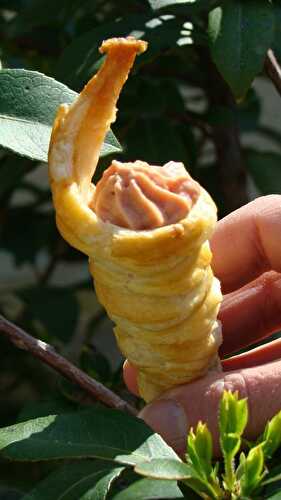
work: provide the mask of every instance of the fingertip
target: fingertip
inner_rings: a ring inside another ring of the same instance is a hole
[[[132,392],[134,395],[139,396],[138,386],[137,379],[137,371],[135,367],[127,360],[126,359],[123,365],[123,378],[126,385],[130,392]]]

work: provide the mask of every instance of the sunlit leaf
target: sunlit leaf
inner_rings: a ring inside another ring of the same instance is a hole
[[[157,479],[182,480],[190,478],[192,474],[189,466],[183,462],[178,459],[153,459],[148,462],[144,462],[140,463],[135,466],[135,471],[139,474],[152,478]]]
[[[159,480],[147,479],[142,479],[135,482],[127,488],[122,491],[114,496],[112,500],[167,500],[181,499],[184,498],[180,490],[177,485],[176,481]]]
[[[157,458],[169,458],[182,464],[173,450],[141,420],[120,412],[107,409],[94,408],[91,410],[70,414],[54,415],[27,421],[8,427],[0,429],[0,450],[5,457],[16,460],[55,460],[61,458],[95,458],[111,460],[124,464],[134,465]]]
[[[47,157],[52,125],[58,106],[62,103],[72,103],[77,94],[61,83],[41,73],[19,69],[5,69],[0,72],[0,125],[1,129],[0,140],[0,145],[28,158],[47,162]],[[114,136],[111,131],[107,136],[102,151],[102,156],[113,152],[120,151],[120,145]]]
[[[240,98],[244,97],[252,82],[259,72],[262,70],[266,53],[271,44],[274,34],[274,14],[272,5],[269,1],[251,0],[246,1],[240,0],[229,0],[211,12],[209,16],[209,30],[211,54],[214,61],[222,75],[231,88],[236,98]]]

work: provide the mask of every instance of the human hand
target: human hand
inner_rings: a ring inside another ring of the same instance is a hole
[[[214,273],[220,280],[224,297],[219,316],[223,326],[223,343],[220,349],[220,358],[226,356],[261,340],[281,329],[281,195],[271,195],[259,198],[229,215],[219,222],[211,243],[213,254],[212,266]],[[206,422],[214,437],[214,454],[219,455],[217,419],[219,403],[223,390],[239,391],[239,397],[248,397],[249,411],[249,421],[244,436],[250,440],[254,439],[262,432],[267,421],[281,409],[281,338],[246,353],[222,361],[223,373],[209,372],[205,377],[188,384],[179,386],[168,391],[159,398],[145,407],[139,415],[156,431],[181,455],[185,450],[187,430],[191,427],[195,427],[199,420]],[[136,369],[125,361],[124,368],[124,378],[128,388],[137,395]]]

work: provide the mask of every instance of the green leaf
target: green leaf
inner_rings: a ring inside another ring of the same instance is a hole
[[[185,463],[178,460],[170,459],[152,459],[151,461],[139,463],[135,466],[135,472],[150,478],[157,479],[175,480],[182,481],[190,488],[192,488],[195,492],[208,494],[213,491],[213,489],[208,482],[194,474],[192,467]],[[216,498],[214,494],[211,498]],[[205,496],[204,498],[209,498]]]
[[[262,441],[262,447],[265,458],[271,458],[276,450],[280,447],[281,443],[281,410],[267,423],[265,430],[261,439]]]
[[[55,117],[58,106],[62,103],[72,103],[77,94],[61,83],[41,73],[19,69],[5,69],[0,71],[0,125],[1,129],[0,140],[0,145],[11,150],[20,155],[36,160],[47,162],[47,157],[52,125]],[[118,152],[122,149],[111,131],[107,136],[103,147],[101,155],[106,155],[114,152]]]
[[[176,481],[159,480],[147,479],[142,479],[135,482],[127,488],[114,496],[112,500],[165,500],[165,499],[169,500],[180,499],[184,498],[180,490],[177,485]]]
[[[78,300],[75,294],[70,289],[57,287],[46,287],[41,286],[37,287],[29,288],[17,290],[17,295],[25,302],[25,314],[31,321],[36,323],[36,329],[41,336],[45,338],[54,336],[63,341],[69,340],[76,329],[80,310]]]
[[[183,39],[182,30],[184,30],[184,20],[179,19],[172,15],[160,16],[159,17],[144,15],[133,15],[122,19],[99,26],[77,38],[67,47],[58,63],[57,70],[57,77],[77,89],[87,82],[100,65],[103,59],[98,51],[98,48],[104,39],[119,36],[127,36],[131,35],[148,41],[148,48],[146,52],[137,58],[135,67],[149,62],[159,54],[169,49],[177,47],[179,40]]]
[[[60,467],[48,477],[42,481],[30,492],[23,497],[23,500],[78,500],[105,500],[112,482],[119,477],[124,468],[113,468],[111,463],[101,461],[89,460],[84,460],[77,463],[70,464]]]
[[[61,458],[95,458],[111,460],[124,464],[134,465],[157,458],[170,458],[180,462],[175,452],[165,443],[161,437],[153,432],[142,420],[118,411],[107,409],[94,408],[91,410],[77,413],[58,415],[53,415],[32,420],[0,429],[0,449],[5,457],[15,460],[29,460],[33,461],[48,460],[55,460]]]
[[[100,478],[96,485],[83,495],[79,500],[106,500],[110,491],[111,487],[115,481],[126,468],[115,468],[108,472],[107,474]]]
[[[260,485],[263,477],[264,465],[264,455],[262,445],[258,445],[250,450],[248,455],[242,464],[242,472],[240,475],[240,479],[241,493],[246,496],[252,494],[256,488]]]
[[[191,478],[192,473],[190,467],[186,464],[178,459],[153,459],[147,462],[138,463],[135,467],[135,472],[142,475],[155,479],[178,480],[182,480]]]
[[[239,435],[237,434],[232,433],[228,433],[220,436],[221,447],[223,450],[224,454],[229,455],[233,457],[237,454],[240,448],[241,444],[241,439]]]
[[[259,72],[262,70],[266,53],[271,44],[274,34],[274,13],[272,5],[269,1],[252,0],[229,0],[221,6],[215,9],[209,14],[209,33],[211,54],[214,61],[222,75],[231,88],[236,98],[240,99],[244,97],[252,82]]]
[[[197,425],[196,434],[191,430],[188,435],[187,442],[187,449],[188,455],[186,457],[190,459],[193,466],[199,475],[205,477],[203,478],[208,479],[212,471],[212,438],[211,434],[206,425],[199,422]]]
[[[221,434],[236,434],[240,436],[242,435],[247,424],[248,418],[248,412],[247,399],[238,400],[238,393],[237,391],[233,393],[229,391],[224,391],[220,404],[219,419],[219,426]]]
[[[261,152],[249,150],[246,155],[246,167],[254,182],[262,194],[281,194],[281,155],[277,153],[265,152]]]

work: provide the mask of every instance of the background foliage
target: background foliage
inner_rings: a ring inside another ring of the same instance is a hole
[[[120,375],[120,363],[110,339],[111,326],[95,299],[85,257],[66,245],[56,230],[47,177],[46,160],[51,127],[56,108],[60,102],[71,102],[102,62],[97,46],[107,37],[133,35],[149,41],[149,50],[139,58],[120,98],[118,118],[106,140],[96,176],[97,180],[112,158],[147,160],[151,163],[162,164],[172,159],[184,162],[191,174],[205,186],[217,202],[220,217],[242,205],[258,194],[281,193],[281,137],[278,130],[264,125],[261,120],[263,102],[252,83],[256,78],[265,79],[264,61],[270,47],[281,60],[281,8],[279,0],[95,0],[0,0],[0,131],[0,221],[1,253],[0,312],[38,338],[49,342],[88,373],[132,402],[139,405],[125,390]],[[53,426],[59,432],[67,415],[85,461],[60,463],[49,461],[61,457],[74,458],[70,445],[73,437],[63,435],[57,453],[52,445],[44,446],[37,456],[49,449],[44,463],[20,464],[18,460],[36,459],[36,443],[25,442],[32,426],[21,424],[16,429],[23,446],[3,445],[5,433],[0,434],[6,457],[15,460],[12,464],[2,458],[0,499],[32,498],[100,499],[109,496],[119,500],[133,498],[183,498],[174,481],[166,482],[139,478],[126,467],[135,463],[134,450],[147,446],[147,440],[154,439],[151,455],[174,458],[172,450],[135,418],[95,407],[75,388],[0,337],[1,375],[0,395],[1,401],[0,423],[1,427],[36,418],[35,429],[47,437]],[[97,456],[96,447],[103,446],[102,459],[108,459],[107,446],[121,447],[125,435],[127,458],[114,463],[87,459]],[[100,443],[93,439],[91,451],[78,431],[80,420],[89,423],[89,431],[104,436]],[[258,141],[266,140],[267,148],[262,152],[244,139],[253,133]],[[78,483],[70,493],[69,477]],[[53,414],[62,415],[54,423]],[[59,488],[55,498],[54,493],[54,484]],[[35,484],[45,477],[46,483]]]

